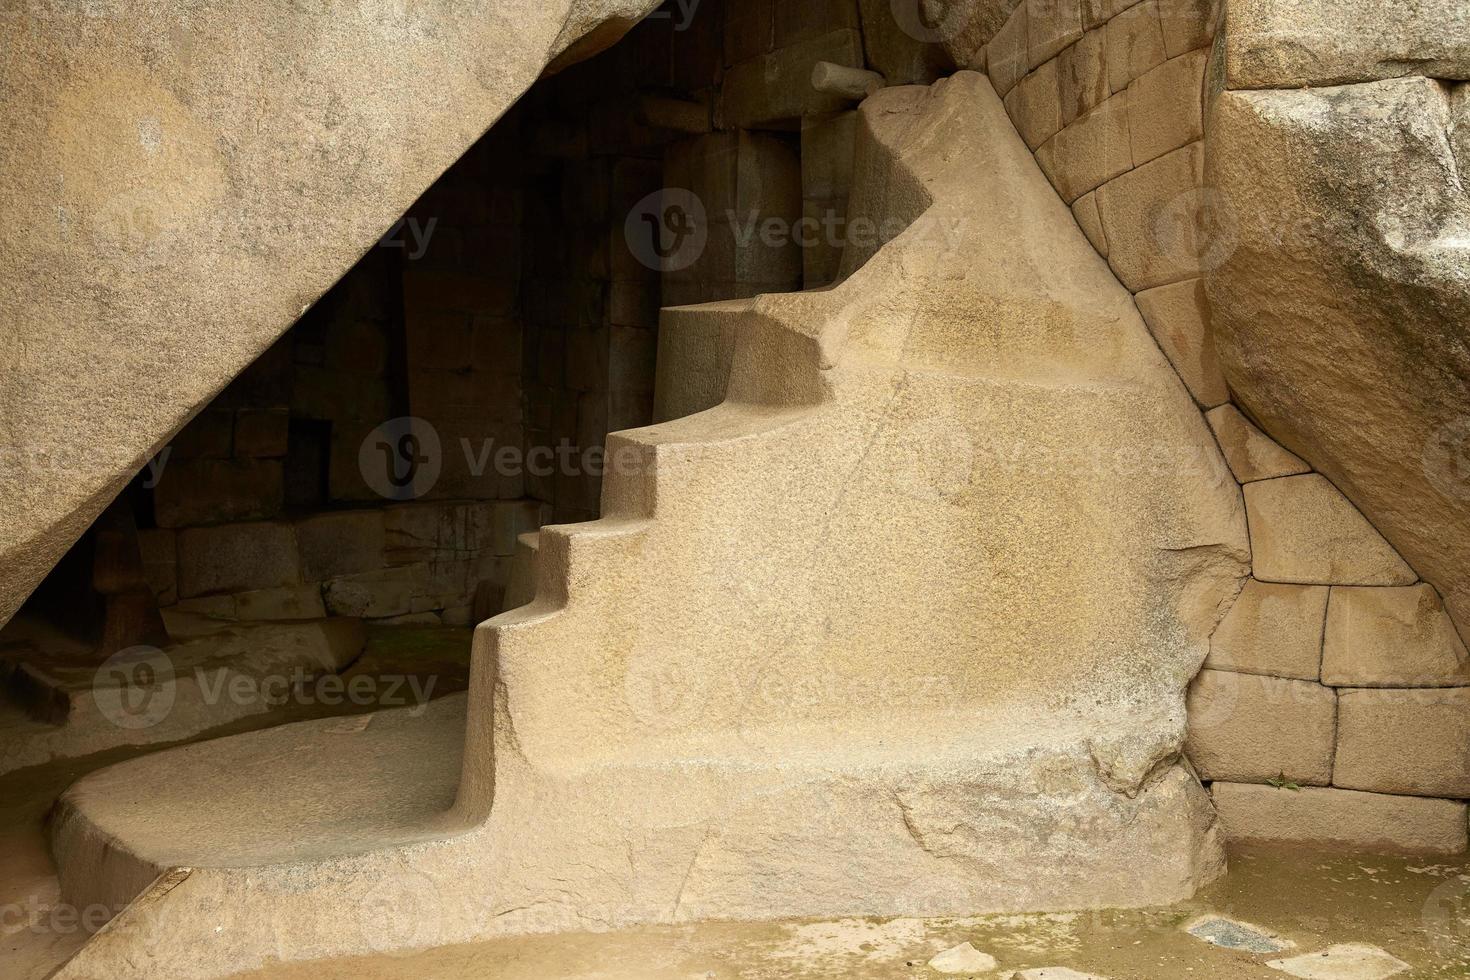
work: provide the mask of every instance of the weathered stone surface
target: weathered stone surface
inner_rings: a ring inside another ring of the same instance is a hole
[[[322,598],[320,586],[313,584],[303,586],[256,590],[237,593],[229,597],[234,601],[234,618],[243,621],[278,621],[323,619],[327,615]]]
[[[1005,98],[1006,108],[1028,146],[1034,150],[1058,132],[1062,126],[1058,61],[1052,58],[1020,81]]]
[[[1129,87],[1129,129],[1134,165],[1138,166],[1203,137],[1203,83],[1208,51],[1198,50],[1173,58],[1135,79]]]
[[[305,581],[321,581],[338,576],[382,568],[385,558],[384,512],[376,510],[358,510],[312,516],[296,523],[296,533]]]
[[[0,297],[10,331],[0,349],[2,442],[20,451],[20,464],[0,468],[8,519],[0,527],[0,621],[6,618],[158,446],[262,353],[541,75],[546,63],[591,34],[579,54],[605,46],[656,5],[656,0],[586,0],[550,5],[534,0],[432,0],[407,6],[272,2],[231,6],[202,25],[195,8],[173,4],[95,4],[81,15],[75,5],[25,4],[7,11],[5,68],[0,84],[6,164],[0,171]],[[67,463],[63,480],[52,469],[57,458]]]
[[[1260,480],[1310,473],[1310,467],[1298,457],[1283,448],[1253,424],[1233,404],[1224,404],[1208,412],[1206,417],[1237,480],[1243,484]]]
[[[1237,398],[1268,434],[1329,477],[1442,596],[1463,633],[1470,613],[1470,471],[1464,460],[1470,437],[1464,410],[1470,395],[1470,283],[1465,271],[1465,239],[1470,213],[1461,170],[1446,141],[1454,120],[1444,87],[1428,79],[1410,78],[1341,88],[1223,93],[1213,103],[1209,144],[1209,184],[1218,190],[1216,216],[1234,244],[1207,278],[1221,365]]]
[[[1028,39],[1028,4],[1020,3],[1003,23],[985,48],[986,68],[999,95],[1005,97],[1029,70]],[[955,59],[962,64],[966,64],[958,52]]]
[[[918,19],[920,5],[916,3],[895,5],[889,0],[860,0],[862,34],[867,63],[873,69],[882,73],[889,84],[927,84],[953,69],[953,61],[940,42],[940,37]],[[905,15],[905,22],[899,23],[899,14]]]
[[[1412,970],[1411,966],[1381,948],[1367,944],[1349,943],[1334,945],[1322,950],[1284,959],[1269,961],[1267,965],[1276,970],[1304,980],[1382,980]]]
[[[862,38],[857,30],[846,27],[789,45],[732,66],[725,75],[721,89],[723,119],[729,127],[750,127],[782,120],[797,120],[803,115],[835,112],[849,108],[848,101],[840,97],[817,92],[811,85],[811,72],[818,60],[853,67],[863,67]]]
[[[1107,242],[1096,203],[1096,197],[1092,191],[1080,198],[1072,205],[1074,214],[1080,226],[1090,242],[1102,257],[1106,258],[1108,251]]]
[[[1470,686],[1470,657],[1433,586],[1424,583],[1404,588],[1333,588],[1328,610],[1322,665],[1322,682],[1339,687],[1431,687]]]
[[[1261,781],[1282,776],[1303,785],[1327,785],[1332,781],[1336,699],[1334,691],[1315,683],[1250,674],[1204,669],[1190,687],[1188,702],[1189,720],[1188,755],[1205,780]]]
[[[1267,785],[1216,781],[1210,792],[1230,840],[1321,844],[1374,851],[1453,855],[1463,853],[1467,846],[1467,806],[1456,801],[1375,794],[1331,788],[1304,787],[1296,792]]]
[[[1140,0],[1080,0],[1083,12],[1083,21],[1085,28],[1090,29],[1104,24],[1111,19],[1136,4]]]
[[[939,953],[928,961],[929,968],[941,973],[977,973],[994,971],[998,965],[993,957],[976,949],[972,943],[966,942]]]
[[[1034,68],[1053,58],[1083,35],[1081,12],[1079,0],[1026,0],[1027,12],[1027,38],[1028,64]]]
[[[1085,193],[1128,171],[1132,163],[1127,127],[1128,123],[1126,92],[1109,99],[1059,132],[1036,151],[1036,159],[1063,199],[1070,203]]]
[[[1250,579],[1212,637],[1206,667],[1310,681],[1319,679],[1324,625],[1329,591],[1328,587],[1273,584]]]
[[[1165,61],[1167,56],[1159,14],[1159,0],[1146,0],[1129,8],[1108,22],[1106,29],[1106,56],[1110,88],[1114,93],[1123,91],[1133,79],[1140,77]]]
[[[1208,47],[1213,37],[1223,6],[1223,0],[1160,0],[1160,19],[1168,57],[1173,58],[1200,48]]]
[[[233,593],[273,587],[299,585],[302,581],[293,526],[283,523],[260,522],[185,529],[178,533],[178,559],[179,595],[184,598],[219,592]]]
[[[1372,81],[1414,74],[1437,78],[1470,79],[1470,9],[1460,0],[1413,0],[1412,4],[1364,3],[1353,0],[1230,0],[1224,49],[1228,88],[1237,89],[1275,88],[1282,89]]]
[[[1058,70],[1061,89],[1062,125],[1068,125],[1107,99],[1110,93],[1104,55],[1105,32],[1100,30],[1087,31],[1077,42],[1066,49],[1058,57]]]
[[[1354,789],[1405,795],[1470,798],[1470,688],[1451,688],[1434,690],[1345,690],[1340,693],[1339,730],[1334,785]]]
[[[1135,298],[1141,312],[1153,335],[1196,400],[1207,408],[1228,402],[1230,394],[1215,354],[1209,307],[1202,279],[1195,278],[1139,292]]]
[[[1324,476],[1316,473],[1248,483],[1243,488],[1252,541],[1255,577],[1274,582],[1384,586],[1411,585],[1418,577],[1374,527]]]
[[[1129,289],[1136,291],[1200,276],[1211,245],[1201,224],[1201,214],[1208,206],[1208,198],[1200,191],[1203,181],[1203,144],[1198,141],[1130,171],[1104,185],[1099,192],[1099,204],[1110,246],[1109,264]]]

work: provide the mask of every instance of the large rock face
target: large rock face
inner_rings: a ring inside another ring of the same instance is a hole
[[[1209,128],[1207,172],[1234,247],[1207,279],[1218,352],[1236,398],[1274,437],[1332,479],[1426,580],[1438,587],[1462,631],[1470,624],[1470,310],[1470,201],[1465,192],[1464,145],[1453,142],[1470,122],[1465,87],[1414,77],[1337,88],[1225,92],[1216,99]]]
[[[607,44],[658,0],[369,0],[347,4],[274,0],[241,4],[202,2],[9,4],[0,70],[0,225],[0,308],[5,312],[0,338],[0,495],[7,503],[0,534],[0,624],[153,452],[287,327],[570,45],[587,35],[580,51]]]

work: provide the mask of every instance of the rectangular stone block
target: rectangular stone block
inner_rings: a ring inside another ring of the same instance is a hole
[[[802,197],[807,200],[845,198],[851,186],[858,115],[854,110],[824,117],[807,117],[802,120],[800,165]]]
[[[281,409],[266,410],[240,410],[235,417],[234,442],[234,456],[248,458],[281,458],[286,456],[288,451],[289,411]]]
[[[234,618],[241,621],[278,621],[311,620],[324,618],[326,613],[319,585],[314,583],[308,585],[248,591],[234,594]]]
[[[1209,318],[1210,310],[1202,279],[1197,278],[1141,291],[1136,296],[1137,305],[1153,336],[1196,401],[1207,409],[1230,401],[1229,389],[1218,362]]]
[[[1004,24],[985,47],[988,74],[997,93],[1003,99],[1030,69],[1028,46],[1028,4],[1022,3],[1014,9]]]
[[[343,575],[382,568],[384,561],[384,512],[379,510],[354,510],[313,516],[297,522],[296,533],[304,577],[307,581],[317,582]]]
[[[1254,576],[1265,581],[1307,584],[1389,586],[1412,585],[1418,577],[1371,524],[1324,476],[1315,473],[1249,483],[1243,489],[1253,553]]]
[[[1212,245],[1208,225],[1199,217],[1206,200],[1198,191],[1203,185],[1203,144],[1198,141],[1130,171],[1105,184],[1099,191],[1099,205],[1110,246],[1109,263],[1123,283],[1134,292],[1203,275],[1205,255]]]
[[[800,3],[787,2],[775,4],[775,48],[784,47],[839,28],[860,29],[860,21],[857,0],[805,0]]]
[[[1020,81],[1004,99],[1006,109],[1029,148],[1034,151],[1059,131],[1062,126],[1058,59],[1047,61]]]
[[[167,605],[178,602],[176,533],[170,528],[139,529],[137,536],[144,577],[160,605]]]
[[[1068,125],[1107,99],[1110,93],[1104,54],[1105,31],[1101,30],[1090,30],[1058,56],[1058,69],[1063,127]]]
[[[1332,781],[1336,696],[1332,690],[1314,683],[1251,674],[1205,669],[1194,680],[1188,695],[1188,754],[1203,778],[1256,783],[1281,776],[1303,785],[1327,785]]]
[[[154,493],[155,520],[159,526],[172,528],[209,523],[230,522],[269,518],[280,513],[284,500],[284,470],[281,460],[236,459],[200,459],[166,463]]]
[[[1128,131],[1127,94],[1120,92],[1060,131],[1036,151],[1037,161],[1062,197],[1069,204],[1084,194],[1128,172],[1133,167]]]
[[[233,418],[231,413],[211,407],[201,412],[188,422],[171,440],[169,459],[175,461],[185,461],[199,459],[225,459],[232,455]]]
[[[1236,841],[1311,844],[1383,853],[1459,855],[1467,848],[1467,808],[1464,802],[1375,794],[1328,788],[1305,787],[1296,792],[1267,785],[1214,782],[1210,792],[1229,839]]]
[[[1470,797],[1470,688],[1429,690],[1346,689],[1340,693],[1339,729],[1334,785],[1345,788],[1403,795],[1460,798]]]
[[[1159,17],[1159,0],[1146,0],[1122,12],[1106,24],[1106,56],[1110,88],[1114,93],[1123,91],[1132,81],[1165,61],[1167,56],[1162,27]]]
[[[1138,3],[1140,0],[1082,0],[1083,26],[1088,29],[1102,25],[1124,11]]]
[[[1329,592],[1328,587],[1273,584],[1250,579],[1212,636],[1205,667],[1316,682],[1320,674],[1323,627]]]
[[[775,0],[752,0],[744,3],[726,4],[723,35],[724,43],[724,62],[727,67],[765,54],[774,48],[775,26]]]
[[[334,615],[378,619],[426,611],[432,606],[427,600],[433,590],[430,584],[430,567],[426,562],[340,577],[327,583],[323,595],[326,608]]]
[[[1134,80],[1129,88],[1129,127],[1133,158],[1135,167],[1203,138],[1203,82],[1208,52],[1201,50],[1188,53],[1167,61]]]
[[[889,85],[929,84],[955,67],[944,46],[927,34],[909,29],[899,23],[892,0],[860,0],[861,27],[868,66],[884,75]],[[918,14],[919,8],[914,6],[906,9]]]
[[[1217,441],[1237,481],[1243,484],[1261,480],[1308,473],[1312,469],[1305,462],[1278,444],[1253,424],[1234,405],[1226,404],[1212,409],[1206,416]]]
[[[1159,13],[1167,55],[1172,58],[1210,45],[1221,10],[1222,0],[1159,0]]]
[[[1417,688],[1470,686],[1470,657],[1436,590],[1425,582],[1414,586],[1395,588],[1336,587],[1331,590],[1323,655],[1322,676],[1324,683],[1342,687],[1390,687]]]
[[[1027,46],[1029,67],[1036,68],[1055,56],[1082,36],[1083,32],[1081,4],[1080,0],[1026,0],[1027,12]]]
[[[221,592],[229,593],[303,584],[294,528],[290,523],[259,522],[183,529],[178,536],[179,592],[183,598]]]
[[[734,128],[754,128],[782,121],[793,123],[804,115],[845,110],[849,105],[842,98],[818,92],[811,86],[811,72],[817,61],[825,61],[852,67],[863,67],[861,36],[857,30],[841,29],[823,34],[734,65],[726,74],[722,91],[723,125]]]

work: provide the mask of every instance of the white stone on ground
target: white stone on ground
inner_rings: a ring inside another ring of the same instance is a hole
[[[968,941],[941,952],[928,961],[929,968],[942,973],[973,973],[994,971],[998,962],[991,956],[978,950]]]
[[[1269,961],[1267,965],[1271,968],[1305,980],[1382,980],[1411,969],[1410,965],[1375,946],[1364,944],[1339,944],[1321,951],[1288,959]]]

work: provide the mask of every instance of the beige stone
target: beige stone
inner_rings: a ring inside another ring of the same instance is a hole
[[[213,909],[226,899],[237,922],[269,914],[292,929],[232,931],[227,953],[234,971],[362,949],[363,926],[343,908],[420,909],[436,945],[556,927],[746,918],[934,915],[1175,903],[1224,870],[1219,832],[1206,793],[1180,762],[1183,692],[1248,564],[1239,494],[1205,424],[1135,310],[1036,165],[986,78],[963,71],[929,88],[889,87],[864,101],[849,215],[908,222],[908,232],[845,260],[839,286],[682,311],[659,329],[707,314],[734,327],[727,386],[708,411],[607,437],[641,464],[604,478],[602,520],[540,530],[536,600],[478,627],[463,758],[449,802],[354,812],[352,849],[318,835],[323,805],[306,746],[329,734],[315,723],[188,747],[191,772],[251,773],[247,760],[301,759],[299,790],[270,820],[291,833],[251,831],[220,847],[217,810],[181,784],[156,811],[137,799],[173,762],[159,754],[76,787],[56,836],[66,902],[128,902],[159,867],[193,868],[185,882],[127,908],[70,969],[132,980],[143,949],[153,975],[219,961]],[[261,780],[231,780],[232,814],[250,812]],[[954,248],[937,248],[921,220],[955,235]],[[353,758],[374,756],[375,735],[351,748]],[[1154,466],[1160,452],[1189,466]]]
[[[1307,474],[1245,484],[1243,489],[1251,533],[1255,576],[1265,581],[1302,583],[1382,586],[1411,585],[1418,579],[1413,571],[1353,505],[1321,474]]]
[[[1224,93],[1213,103],[1208,180],[1233,214],[1233,246],[1207,279],[1221,364],[1240,402],[1267,433],[1329,477],[1440,594],[1463,632],[1470,617],[1470,468],[1466,468],[1466,393],[1470,388],[1470,282],[1465,275],[1464,229],[1470,226],[1470,201],[1460,189],[1464,177],[1446,138],[1457,127],[1443,87],[1429,79],[1411,78],[1332,89]]]
[[[1322,664],[1322,682],[1339,687],[1395,687],[1416,688],[1470,686],[1470,656],[1433,587],[1425,583],[1398,588],[1333,587],[1327,614]]]
[[[1106,27],[1106,57],[1110,89],[1114,92],[1121,92],[1136,78],[1140,77],[1165,61],[1167,56],[1159,13],[1160,0],[1145,0],[1109,20]]]
[[[1212,637],[1206,667],[1303,680],[1316,681],[1321,673],[1322,644],[1329,589],[1324,586],[1304,586],[1266,583],[1251,578]]]
[[[1306,980],[1382,980],[1412,970],[1412,966],[1379,947],[1362,943],[1343,943],[1305,954],[1269,961],[1267,965],[1277,971]]]
[[[272,587],[299,585],[302,579],[293,526],[284,523],[261,522],[183,529],[177,534],[179,594],[182,598],[220,592],[234,593]]]
[[[1109,99],[1065,128],[1036,151],[1036,159],[1063,199],[1069,203],[1091,190],[1128,171],[1132,166],[1127,127],[1126,92]]]
[[[1138,166],[1203,137],[1203,82],[1208,52],[1200,49],[1169,60],[1134,80],[1129,87],[1129,128],[1134,165]]]
[[[1229,88],[1292,88],[1365,82],[1413,74],[1452,79],[1470,79],[1470,9],[1460,0],[1416,0],[1411,4],[1363,3],[1352,0],[1230,0],[1224,49]]]
[[[1058,132],[1062,126],[1058,61],[1054,59],[1046,62],[1022,79],[1005,98],[1005,104],[1008,112],[1029,147],[1034,150]]]
[[[1028,65],[1033,69],[1053,58],[1064,49],[1083,36],[1081,0],[1026,0],[1027,12],[1027,37]]]
[[[1079,225],[1088,239],[1101,256],[1106,258],[1108,251],[1106,238],[1097,207],[1094,193],[1090,192],[1077,199],[1072,207]]]
[[[1202,218],[1210,206],[1210,196],[1202,192],[1204,151],[1202,143],[1197,142],[1138,167],[1105,184],[1099,192],[1099,206],[1110,243],[1109,264],[1128,288],[1137,291],[1199,276],[1210,260],[1214,243]]]
[[[804,115],[836,112],[849,108],[849,100],[818,92],[810,85],[813,66],[820,60],[847,67],[863,67],[862,39],[857,29],[843,28],[797,42],[732,66],[725,75],[721,90],[723,119],[726,126],[745,128],[785,120],[797,120]]]
[[[1340,716],[1334,786],[1393,794],[1463,798],[1470,797],[1470,688],[1451,688],[1428,690],[1343,690],[1340,694]]]
[[[27,5],[6,11],[6,68],[0,88],[7,115],[6,164],[0,171],[0,300],[12,329],[0,349],[0,410],[7,446],[20,447],[20,464],[0,467],[0,487],[9,517],[0,528],[0,621],[5,619],[167,438],[259,356],[543,73],[548,58],[577,57],[610,43],[657,4],[654,0],[587,0],[551,5],[532,0],[428,0],[411,5],[335,5],[312,2],[234,5],[201,29],[194,8],[171,4]],[[58,458],[67,462],[64,480],[51,469]],[[57,282],[90,283],[88,288],[52,288]]]
[[[1192,51],[1208,47],[1214,35],[1223,7],[1223,0],[1160,0],[1159,15],[1168,58],[1175,58]]]
[[[1010,15],[985,49],[987,69],[998,94],[1004,98],[1030,69],[1028,50],[1028,4],[1022,2]]]
[[[1315,683],[1251,674],[1204,669],[1190,687],[1188,705],[1190,723],[1187,753],[1205,780],[1262,781],[1280,776],[1303,785],[1327,785],[1332,782],[1337,697],[1331,689]]]
[[[1191,279],[1139,292],[1135,298],[1141,312],[1153,335],[1196,400],[1207,408],[1228,402],[1230,394],[1216,359],[1208,305],[1202,279]]]
[[[1058,56],[1058,68],[1062,114],[1062,125],[1068,125],[1107,99],[1110,93],[1104,56],[1105,31],[1091,29]]]
[[[1379,852],[1446,855],[1462,854],[1467,848],[1467,809],[1464,802],[1375,794],[1330,788],[1305,787],[1295,792],[1266,785],[1214,782],[1210,793],[1231,840],[1328,845]]]
[[[810,200],[828,200],[846,197],[851,184],[857,119],[857,112],[844,112],[828,117],[807,117],[802,120],[800,168],[803,199]]]
[[[1083,20],[1085,28],[1089,29],[1104,24],[1119,14],[1136,4],[1140,0],[1082,0]]]
[[[1207,413],[1207,419],[1236,478],[1242,484],[1262,480],[1308,473],[1311,469],[1305,462],[1279,445],[1247,419],[1234,405],[1227,404],[1216,407]]]

